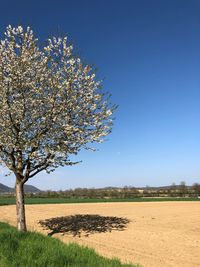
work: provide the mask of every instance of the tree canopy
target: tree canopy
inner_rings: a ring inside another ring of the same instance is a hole
[[[58,38],[54,37],[47,40],[47,44],[42,47],[30,27],[24,28],[22,26],[12,27],[9,25],[6,30],[5,35],[5,39],[0,41],[0,153],[0,157],[1,163],[7,166],[16,176],[20,180],[24,182],[29,178],[44,170],[48,172],[52,171],[59,166],[72,165],[69,156],[72,154],[77,154],[81,148],[88,148],[94,142],[103,142],[106,136],[110,133],[112,126],[112,115],[115,107],[110,104],[109,96],[102,91],[101,81],[96,79],[95,72],[89,65],[84,65],[79,57],[73,53],[73,46],[68,42],[67,37],[63,38]]]

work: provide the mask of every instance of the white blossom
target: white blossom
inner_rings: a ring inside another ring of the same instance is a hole
[[[5,35],[5,39],[0,41],[0,163],[5,164],[20,179],[24,181],[41,171],[45,170],[48,172],[54,170],[57,166],[71,165],[73,164],[68,157],[72,154],[77,154],[81,148],[87,148],[91,143],[104,141],[104,137],[111,132],[112,120],[111,116],[116,106],[111,107],[108,100],[101,90],[101,82],[96,80],[94,72],[90,66],[82,64],[81,59],[74,56],[73,51],[73,46],[67,43],[67,37],[61,38],[54,37],[49,39],[47,45],[41,49],[29,26],[25,30],[22,26],[14,27],[8,25]]]

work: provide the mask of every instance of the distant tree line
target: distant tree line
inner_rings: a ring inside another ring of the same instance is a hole
[[[113,187],[96,189],[97,188],[79,188],[66,190],[54,191],[49,190],[47,191],[41,191],[37,193],[27,193],[26,196],[31,197],[36,197],[67,198],[78,198],[101,199],[106,198],[104,199],[115,198],[126,199],[144,197],[200,197],[200,184],[198,183],[193,184],[193,186],[187,186],[185,182],[182,182],[178,185],[174,184],[174,182],[171,186],[161,187],[155,188],[146,186],[145,188],[135,188],[130,186],[126,186],[122,188],[111,188]]]

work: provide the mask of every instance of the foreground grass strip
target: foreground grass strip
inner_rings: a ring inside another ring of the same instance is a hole
[[[117,202],[153,202],[172,201],[200,201],[200,198],[175,198],[171,197],[155,198],[140,198],[120,199],[115,199],[117,198],[109,199],[87,199],[83,198],[77,199],[70,198],[72,199],[66,198],[42,198],[36,197],[34,198],[26,198],[25,200],[26,204],[47,204],[74,203],[98,203]],[[14,197],[2,197],[4,196],[0,197],[0,206],[7,205],[14,205],[16,201]]]
[[[50,237],[46,237],[40,234],[31,232],[24,233],[18,232],[15,228],[4,223],[0,223],[0,267],[136,267],[136,265],[126,264],[121,264],[119,260],[115,259],[110,260],[96,254],[94,250],[74,244],[67,245],[56,239]]]

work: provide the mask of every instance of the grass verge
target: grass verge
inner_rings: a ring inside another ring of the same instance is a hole
[[[5,223],[0,223],[0,267],[136,267],[136,265],[126,264],[121,264],[119,260],[115,259],[107,259],[103,257],[96,254],[94,250],[86,247],[82,247],[76,244],[70,244],[68,245],[63,243],[59,240],[49,237],[44,236],[38,233],[30,232],[22,233],[24,232],[19,232],[13,227]]]

